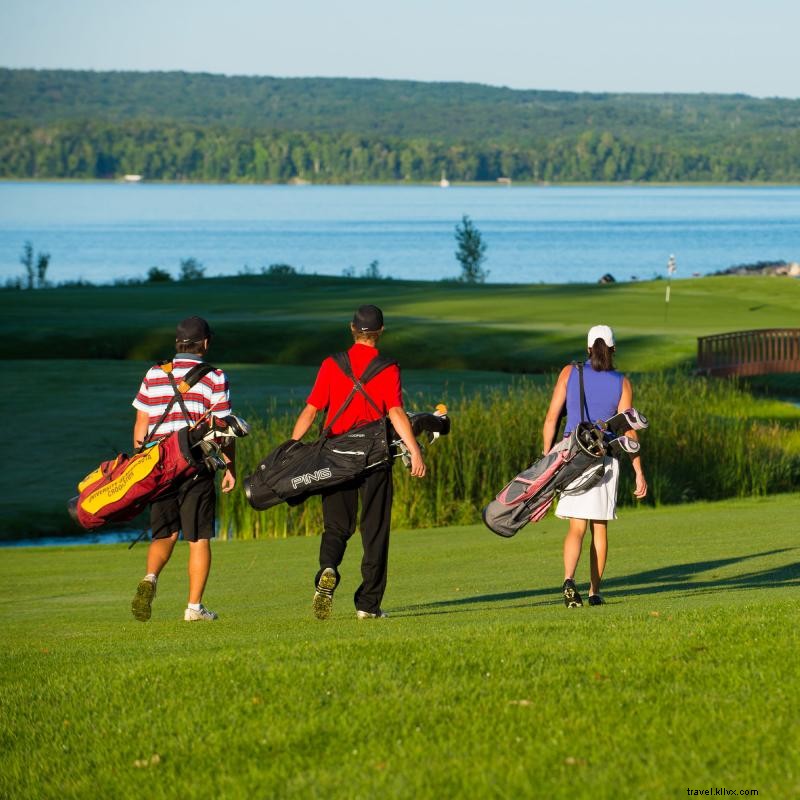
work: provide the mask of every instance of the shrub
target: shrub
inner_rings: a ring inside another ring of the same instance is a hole
[[[153,266],[148,270],[147,277],[147,282],[152,283],[160,283],[173,281],[173,279],[169,272],[157,266]]]
[[[262,273],[269,276],[285,277],[289,276],[293,276],[297,274],[296,269],[291,265],[283,263],[275,263],[266,268],[262,268]]]

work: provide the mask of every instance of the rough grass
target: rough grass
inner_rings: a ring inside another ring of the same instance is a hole
[[[792,490],[800,484],[800,408],[784,402],[754,397],[729,382],[688,377],[682,374],[658,375],[634,376],[635,402],[651,419],[652,429],[643,434],[644,457],[654,502],[670,503]],[[26,432],[26,457],[15,464],[13,489],[0,496],[0,534],[10,537],[71,531],[64,501],[75,493],[76,483],[100,461],[129,448],[134,411],[129,405],[147,364],[138,362],[31,360],[10,364],[16,378],[17,421]],[[395,469],[397,496],[395,523],[402,527],[471,523],[491,496],[541,452],[540,433],[554,376],[518,377],[497,373],[404,370],[408,408],[431,409],[442,399],[450,405],[454,422],[452,434],[429,449],[430,475],[422,482],[409,479],[402,469]],[[239,472],[244,476],[276,445],[287,438],[315,374],[314,368],[235,364],[229,369],[235,410],[256,424],[252,435],[239,444]],[[243,537],[320,532],[320,506],[316,499],[295,510],[282,506],[264,513],[253,512],[240,491],[221,499],[222,530]],[[631,470],[625,468],[620,495],[623,502],[631,502]]]
[[[180,620],[185,594],[185,545],[164,573],[150,624],[136,623],[129,614],[130,597],[143,568],[144,548],[129,553],[121,546],[3,551],[0,561],[0,602],[4,644],[0,658],[0,702],[2,706],[0,796],[12,798],[153,797],[408,798],[665,798],[686,796],[687,788],[757,789],[761,797],[800,798],[799,750],[800,676],[797,669],[798,496],[626,512],[612,527],[605,607],[567,611],[560,602],[562,522],[551,519],[507,542],[478,527],[398,532],[393,537],[389,587],[384,606],[393,616],[385,621],[357,622],[349,599],[357,584],[360,544],[351,543],[331,621],[321,624],[309,614],[317,541],[306,539],[218,543],[207,599],[221,620],[189,626]],[[586,589],[586,552],[577,581]]]
[[[641,434],[643,460],[650,485],[649,502],[657,504],[761,495],[800,488],[800,409],[772,401],[758,401],[731,383],[678,374],[640,375],[634,381],[636,406],[649,416],[651,428]],[[459,398],[446,397],[454,420],[451,435],[435,443],[428,451],[429,473],[423,481],[413,479],[398,465],[395,469],[394,523],[401,527],[466,524],[480,518],[480,511],[511,478],[534,461],[541,451],[541,428],[550,399],[551,386],[520,379],[509,386]],[[242,538],[295,534],[316,534],[322,529],[321,504],[316,497],[296,508],[280,506],[265,512],[254,511],[240,492],[220,499],[221,530]],[[279,416],[263,421],[240,446],[241,473],[251,474],[259,461],[291,432],[292,418]],[[619,497],[622,505],[633,505],[633,470],[624,462]],[[416,408],[433,408],[433,398],[418,402]]]
[[[0,498],[0,536],[23,538],[40,533],[56,533],[74,530],[66,514],[66,499],[74,495],[77,482],[100,462],[121,451],[130,452],[134,414],[131,402],[150,362],[54,359],[0,362],[14,377],[14,424],[21,435],[26,457],[14,459],[14,467],[5,471]],[[248,418],[270,420],[300,408],[314,380],[315,367],[236,364],[224,366],[231,380],[234,410]],[[512,375],[473,371],[404,370],[404,383],[411,399],[423,393],[436,397],[470,395],[511,384]],[[284,440],[291,430],[281,434]]]

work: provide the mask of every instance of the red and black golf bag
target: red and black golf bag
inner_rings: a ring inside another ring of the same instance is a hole
[[[84,529],[91,530],[109,523],[127,522],[143,511],[148,504],[170,492],[177,481],[201,470],[212,471],[225,468],[225,462],[220,453],[220,441],[247,435],[249,428],[246,422],[233,415],[222,419],[211,416],[210,411],[200,420],[154,441],[155,433],[176,402],[180,405],[185,418],[191,421],[182,396],[203,376],[215,368],[204,362],[189,370],[179,384],[171,374],[171,364],[160,365],[170,377],[174,394],[162,415],[137,453],[131,456],[121,453],[111,460],[103,462],[78,484],[78,495],[68,502],[69,513]]]
[[[144,510],[148,504],[170,490],[174,482],[196,471],[202,464],[192,454],[188,436],[190,430],[182,429],[163,438],[136,455],[120,454],[112,460],[102,463],[78,484],[79,496],[71,501],[75,518],[84,529],[91,530],[111,522],[125,522],[131,520]]]

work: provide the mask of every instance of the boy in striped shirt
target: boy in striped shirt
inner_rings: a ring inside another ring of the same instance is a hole
[[[147,574],[139,583],[132,604],[132,613],[140,622],[149,620],[158,577],[169,560],[180,531],[189,545],[189,595],[184,617],[186,621],[212,621],[218,615],[202,606],[202,598],[211,563],[210,539],[214,536],[216,500],[214,474],[209,471],[201,471],[178,483],[170,493],[151,504],[150,517],[152,536],[147,555]],[[132,405],[137,411],[133,434],[134,448],[139,448],[149,435],[160,438],[199,420],[207,412],[219,417],[227,417],[231,412],[228,381],[222,370],[212,369],[183,394],[183,404],[175,402],[165,418],[161,419],[175,393],[169,374],[158,364],[148,369]],[[212,332],[206,320],[195,316],[182,321],[176,329],[176,354],[172,362],[171,373],[177,383],[194,367],[202,362],[210,344]],[[220,486],[223,492],[230,492],[235,486],[235,444],[232,440],[222,452],[227,466]]]

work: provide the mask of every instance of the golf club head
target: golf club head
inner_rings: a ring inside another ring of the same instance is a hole
[[[240,438],[247,436],[250,432],[251,428],[249,424],[243,419],[235,415],[229,415],[222,420],[227,424],[227,427],[233,436]]]
[[[638,454],[640,450],[640,444],[638,441],[626,436],[620,436],[610,442],[609,447],[611,453],[618,456],[624,453],[626,453],[632,456]]]
[[[605,455],[607,446],[602,432],[589,423],[579,423],[574,432],[576,442],[580,448],[593,457],[600,457]]]
[[[623,412],[632,430],[640,430],[648,428],[649,424],[647,418],[635,408],[629,408]]]
[[[249,424],[243,419],[235,415],[230,415],[224,418],[212,417],[209,431],[202,437],[206,441],[210,441],[216,439],[228,439],[241,438],[247,436],[251,429]]]

